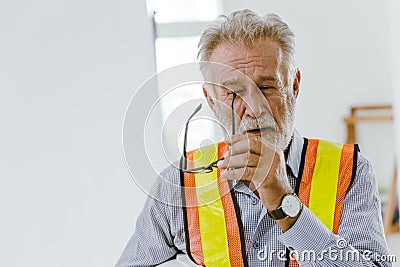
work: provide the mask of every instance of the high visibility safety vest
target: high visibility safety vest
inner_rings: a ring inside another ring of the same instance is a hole
[[[240,213],[240,209],[235,196],[231,181],[219,177],[219,170],[215,168],[213,172],[198,174],[188,173],[181,171],[182,198],[187,255],[197,264],[209,267],[248,267],[243,227]],[[340,144],[316,139],[304,139],[299,175],[296,186],[295,191],[302,203],[310,209],[333,233],[337,234],[340,222],[340,216],[343,202],[347,192],[355,176],[358,149],[357,145]],[[188,152],[186,156],[186,170],[206,165],[222,157],[229,147],[224,142],[212,145]],[[286,266],[298,266],[297,262],[289,255],[288,249]]]

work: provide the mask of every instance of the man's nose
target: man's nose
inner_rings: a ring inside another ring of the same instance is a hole
[[[246,108],[244,115],[246,115],[253,118],[258,118],[264,114],[265,114],[268,108],[268,105],[266,99],[259,89],[256,87],[252,87],[247,90],[246,94],[242,97]]]

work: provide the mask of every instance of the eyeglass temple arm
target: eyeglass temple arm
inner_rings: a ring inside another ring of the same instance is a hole
[[[184,138],[184,150],[186,153],[187,143],[187,138],[188,126],[191,119],[199,112],[202,107],[202,106],[201,102],[195,109],[187,120],[186,123]],[[231,106],[232,110],[232,135],[236,134],[235,133],[235,121],[234,102],[237,95],[237,93],[235,92],[233,92],[233,97]],[[185,156],[186,158],[186,155]]]
[[[202,106],[201,102],[195,109],[187,120],[186,122],[184,138],[183,156],[186,160],[186,156],[187,140],[188,126],[190,121],[193,117],[195,115],[199,112],[202,107]]]
[[[181,159],[181,169],[185,171],[190,171],[190,172],[199,170],[204,169],[204,168],[204,167],[200,167],[189,170],[186,170],[186,156],[187,140],[188,126],[190,121],[193,117],[196,113],[197,114],[202,107],[202,106],[201,102],[195,109],[187,120],[186,122],[185,129],[184,139],[183,156]],[[232,135],[236,134],[235,133],[235,120],[234,103],[237,93],[233,91],[232,105],[231,103],[232,115]],[[207,169],[214,167],[218,161],[224,160],[224,157],[222,158],[210,163],[209,165],[205,167],[206,170]]]
[[[237,93],[235,92],[233,92],[232,102],[231,106],[232,114],[232,135],[236,134],[235,133],[235,118],[234,103],[235,99],[237,95]]]

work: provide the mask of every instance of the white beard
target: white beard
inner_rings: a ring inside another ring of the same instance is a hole
[[[271,114],[266,114],[259,118],[254,119],[244,118],[240,121],[238,133],[243,135],[246,131],[254,129],[268,128],[260,137],[263,142],[268,144],[274,148],[282,151],[286,150],[291,140],[294,128],[294,116],[295,104],[296,100],[292,92],[289,92],[286,96],[285,101],[288,102],[284,106],[284,110],[282,115],[282,124],[280,130],[274,119]],[[220,108],[218,104],[215,107],[215,114],[217,118],[220,122],[226,135],[232,135],[232,122],[230,116],[229,118],[223,117]]]

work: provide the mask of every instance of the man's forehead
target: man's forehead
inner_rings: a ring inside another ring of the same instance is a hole
[[[281,56],[282,52],[280,45],[276,42],[268,38],[263,39],[259,39],[255,41],[250,44],[239,42],[223,42],[219,44],[214,48],[209,57],[210,61],[223,63],[232,58],[241,58],[245,57],[250,54],[250,55],[255,56],[277,58]]]
[[[208,72],[207,78],[209,82],[214,83],[225,86],[232,85],[240,83],[257,82],[255,83],[272,82],[278,82],[280,78],[276,74],[275,72],[268,73],[262,72],[257,72],[254,76],[250,77],[243,73],[243,71],[239,69],[235,69],[229,66],[221,64],[213,63],[207,63],[207,74]]]
[[[252,79],[255,83],[267,81],[275,81],[280,79],[281,73],[279,73],[282,66],[282,52],[278,44],[269,40],[262,40],[253,47],[250,48],[240,44],[230,44],[224,43],[217,46],[212,53],[209,60],[211,60],[203,67],[208,70],[202,73],[207,73],[207,78],[212,80],[212,82],[217,82],[221,83],[224,81]]]
[[[243,82],[251,80],[249,77],[239,70],[233,68],[229,66],[220,64],[207,64],[207,74],[208,72],[207,78],[209,82],[217,83],[217,84],[225,86]]]

